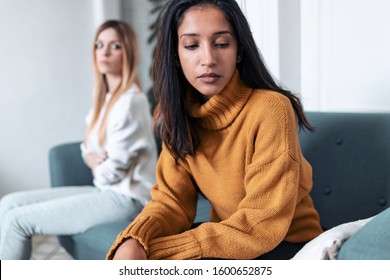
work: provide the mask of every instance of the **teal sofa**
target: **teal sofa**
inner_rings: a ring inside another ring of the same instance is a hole
[[[68,236],[58,236],[59,242],[73,258],[81,260],[100,260],[105,259],[105,256],[112,244],[118,234],[130,224],[131,220],[120,220],[104,224],[98,225],[81,234]],[[49,166],[51,187],[92,185],[92,175],[91,171],[82,160],[80,148],[80,142],[75,142],[57,145],[49,150]],[[200,223],[209,220],[209,216],[210,204],[200,193],[198,197],[197,214],[194,223]]]
[[[314,132],[300,131],[300,141],[302,152],[313,167],[313,189],[311,193],[315,205],[320,215],[322,226],[325,230],[344,223],[370,217],[383,211],[389,207],[390,193],[390,113],[349,113],[327,112],[307,112],[307,117],[316,128]],[[96,226],[82,234],[71,236],[59,236],[60,242],[69,253],[76,259],[104,259],[105,255],[118,233],[126,227],[130,221],[123,220]],[[52,187],[75,185],[92,185],[92,175],[81,159],[79,143],[67,143],[52,148],[49,153],[49,162]],[[199,195],[196,222],[208,221],[208,215],[210,207],[208,201]],[[390,240],[385,241],[390,244]]]

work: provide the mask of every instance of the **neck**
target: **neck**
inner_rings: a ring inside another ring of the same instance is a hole
[[[115,75],[106,74],[106,79],[108,87],[108,91],[112,93],[117,89],[121,82],[121,76]]]
[[[231,124],[241,111],[251,94],[253,89],[245,86],[240,80],[238,70],[235,70],[234,74],[229,82],[221,92],[213,96],[207,101],[205,103],[201,103],[191,91],[187,92],[187,106],[189,111],[189,115],[197,120],[200,125],[207,129],[221,129],[225,128]]]

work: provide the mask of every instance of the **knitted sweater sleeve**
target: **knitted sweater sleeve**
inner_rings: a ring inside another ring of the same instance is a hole
[[[173,236],[190,228],[194,220],[196,212],[197,192],[190,174],[182,164],[176,164],[169,151],[163,146],[157,165],[156,174],[158,183],[152,188],[151,193],[152,198],[143,210],[129,226],[122,232],[118,236],[107,255],[107,259],[112,259],[118,246],[125,240],[129,238],[136,238],[143,246],[150,255],[151,251],[149,245],[150,241],[159,237],[169,236]]]

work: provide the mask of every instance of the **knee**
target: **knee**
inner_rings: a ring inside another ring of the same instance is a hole
[[[23,192],[16,192],[5,195],[1,200],[0,203],[0,219],[1,231],[7,230],[18,231],[22,227],[23,221],[31,209],[29,209],[28,204],[25,203],[25,195],[23,195]]]
[[[24,236],[30,236],[34,234],[34,230],[33,227],[30,227],[29,216],[28,214],[29,210],[24,208],[28,208],[29,207],[25,207],[21,206],[22,207],[15,207],[9,210],[3,217],[1,226],[2,234],[6,232],[12,232],[17,233]]]
[[[10,210],[11,210],[16,208],[21,205],[19,193],[15,192],[16,193],[12,193],[8,194],[1,198],[0,203],[0,216],[2,220],[7,214]]]

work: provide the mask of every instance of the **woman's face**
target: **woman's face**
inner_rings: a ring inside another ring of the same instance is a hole
[[[95,53],[97,66],[99,71],[103,74],[113,75],[120,76],[122,73],[122,69],[123,55],[122,44],[117,33],[115,29],[111,28],[107,28],[99,34],[95,43]]]
[[[221,92],[230,80],[236,67],[237,59],[237,42],[232,27],[225,17],[221,10],[213,6],[207,6],[202,8],[198,7],[191,8],[184,13],[184,17],[182,22],[178,28],[178,54],[181,68],[188,82],[207,99]]]

